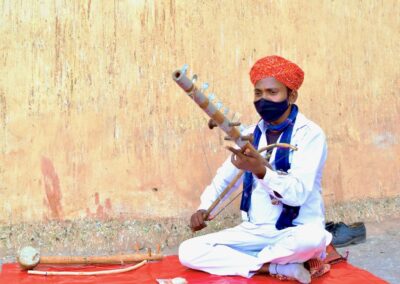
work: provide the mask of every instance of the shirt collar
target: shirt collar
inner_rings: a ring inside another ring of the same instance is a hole
[[[302,113],[298,112],[293,130],[296,131],[301,128],[308,124],[308,120]],[[257,123],[257,127],[263,132],[261,133],[265,133],[267,126],[263,119],[259,119],[261,120]]]

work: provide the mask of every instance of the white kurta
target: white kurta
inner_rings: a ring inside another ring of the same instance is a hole
[[[291,139],[291,144],[297,146],[297,151],[290,151],[289,160],[291,167],[287,173],[282,173],[267,169],[266,174],[262,180],[253,175],[253,188],[249,213],[242,212],[243,223],[236,227],[219,232],[191,239],[182,243],[179,250],[179,256],[182,263],[186,266],[219,275],[241,275],[247,277],[252,275],[251,271],[259,269],[264,262],[282,263],[303,262],[311,258],[324,256],[325,247],[331,240],[331,235],[324,230],[324,209],[321,185],[322,173],[327,154],[326,138],[321,128],[298,112]],[[211,184],[207,187],[201,196],[201,203],[198,209],[207,209],[220,194],[239,171],[231,162],[229,156],[217,173]],[[301,206],[299,216],[292,222],[297,226],[278,231],[274,226],[282,210],[282,204],[272,205],[270,195],[290,206]],[[260,123],[246,130],[245,134],[253,133],[255,127],[259,127],[262,133],[259,144],[259,148],[267,145],[264,122]],[[276,149],[273,150],[270,163],[274,169]],[[232,189],[230,194],[242,185],[242,177]]]

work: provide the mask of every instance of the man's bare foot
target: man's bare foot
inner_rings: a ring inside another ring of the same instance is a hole
[[[260,269],[255,272],[258,274],[269,274],[269,263],[265,263]]]
[[[294,278],[301,283],[310,283],[311,281],[311,277],[310,272],[306,269],[302,263],[291,263],[283,265],[270,263],[269,267],[269,271],[271,275],[278,274],[293,278]]]

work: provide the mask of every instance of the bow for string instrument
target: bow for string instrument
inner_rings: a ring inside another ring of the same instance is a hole
[[[247,149],[257,152],[257,151],[251,143],[252,141],[252,135],[242,136],[240,131],[237,127],[242,124],[239,122],[233,122],[226,117],[226,116],[229,111],[228,107],[221,113],[222,105],[219,101],[216,106],[213,102],[214,96],[212,93],[208,97],[203,93],[209,86],[205,82],[200,90],[195,84],[198,75],[193,75],[192,79],[189,79],[186,75],[188,66],[184,65],[182,69],[174,71],[172,74],[173,79],[186,93],[210,118],[207,126],[211,129],[217,126],[228,135],[224,139],[232,141],[244,151]],[[219,203],[223,200],[226,195],[245,172],[241,170],[221,193],[208,209],[204,215],[204,220],[212,220],[209,217],[211,213]],[[296,147],[286,143],[275,143],[258,150],[259,153],[276,147],[289,148],[293,150],[297,150]]]

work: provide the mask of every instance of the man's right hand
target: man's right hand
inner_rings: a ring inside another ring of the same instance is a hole
[[[204,218],[206,211],[207,210],[200,209],[192,215],[190,221],[190,225],[191,229],[193,232],[198,231],[206,227],[208,225],[204,222],[206,221]]]

